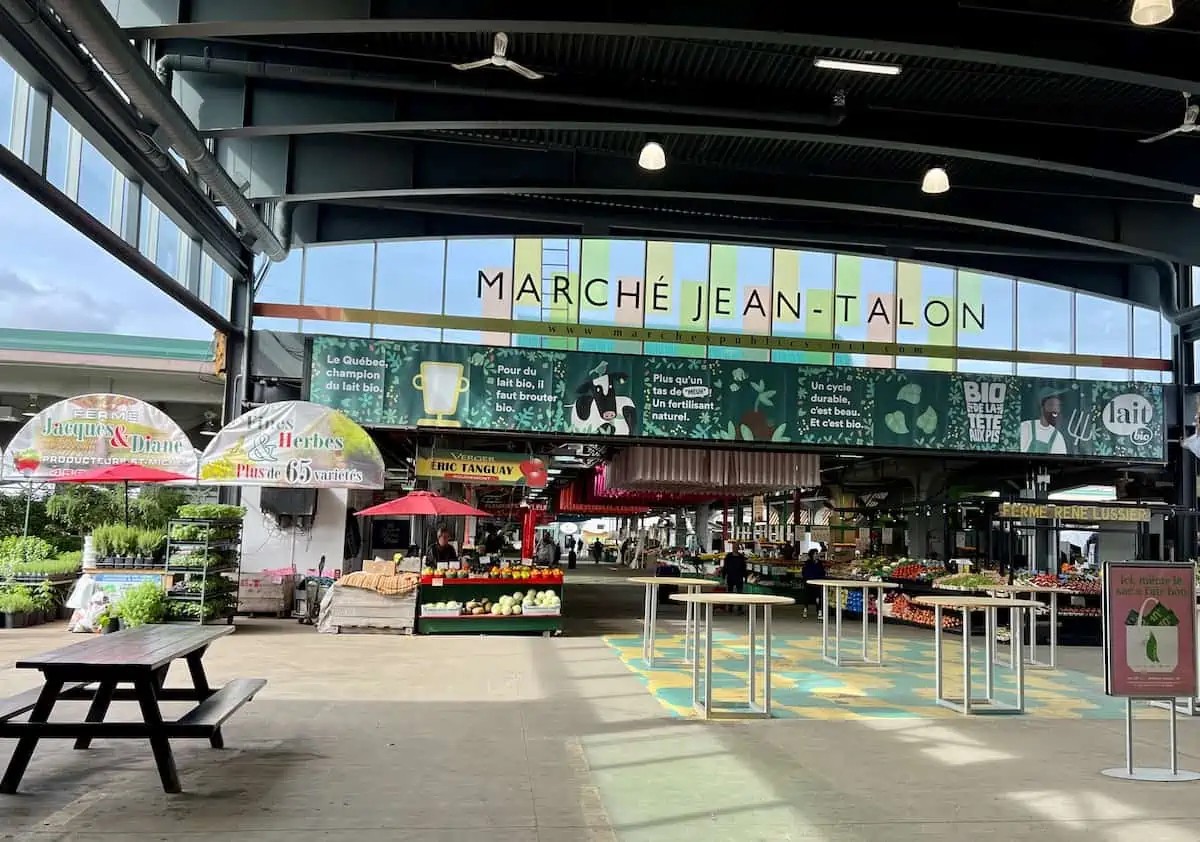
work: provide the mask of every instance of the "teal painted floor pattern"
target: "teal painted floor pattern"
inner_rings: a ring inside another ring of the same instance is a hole
[[[935,704],[933,642],[914,640],[885,640],[884,666],[834,666],[822,660],[820,636],[795,637],[776,635],[773,640],[772,675],[773,715],[779,718],[829,719],[924,718],[954,717],[962,715]],[[1061,668],[1053,671],[1025,670],[1026,716],[1067,719],[1122,719],[1125,700],[1105,697],[1101,678]],[[654,667],[648,667],[642,657],[642,638],[638,635],[611,635],[604,640],[663,706],[677,716],[692,717],[692,667],[683,661],[683,636],[662,634],[656,636]],[[714,702],[730,704],[746,701],[748,640],[745,635],[714,632]],[[960,638],[949,638],[944,666],[944,683],[946,695],[961,696],[962,679]],[[1015,699],[1015,675],[1007,666],[1008,646],[1000,645],[997,655],[1005,665],[994,667],[996,698],[1008,703]],[[972,646],[975,696],[982,695],[984,675],[983,641],[976,637]],[[852,656],[862,649],[851,643],[842,652]],[[1155,717],[1158,712],[1143,708],[1137,715]],[[756,653],[761,670],[761,648]]]

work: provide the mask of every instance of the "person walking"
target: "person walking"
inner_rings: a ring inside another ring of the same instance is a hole
[[[809,606],[820,607],[822,617],[824,617],[824,611],[821,605],[821,587],[810,583],[826,578],[826,568],[819,558],[817,549],[809,549],[801,574],[804,582],[804,600],[803,617],[807,619]]]
[[[736,543],[732,544],[730,552],[725,555],[722,572],[727,593],[744,593],[744,589],[748,564],[746,556],[741,552],[740,545]],[[737,613],[744,613],[745,608],[739,608]]]
[[[591,555],[595,564],[600,564],[603,559],[604,551],[604,547],[602,543],[598,538],[592,544],[590,548]]]

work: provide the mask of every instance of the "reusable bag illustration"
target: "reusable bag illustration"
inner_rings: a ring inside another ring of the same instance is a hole
[[[1130,610],[1125,622],[1126,634],[1126,658],[1129,669],[1136,673],[1171,673],[1177,668],[1179,660],[1179,621],[1175,613],[1153,598],[1147,598],[1142,604],[1140,610]]]

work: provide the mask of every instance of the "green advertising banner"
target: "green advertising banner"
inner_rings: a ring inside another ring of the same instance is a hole
[[[1158,461],[1164,459],[1164,411],[1161,385],[1145,383],[1061,380],[909,370],[786,365],[778,363],[523,349],[321,336],[312,338],[309,400],[341,410],[363,425],[373,425],[717,441],[731,440],[845,447],[1007,453],[1054,457],[1086,456]]]

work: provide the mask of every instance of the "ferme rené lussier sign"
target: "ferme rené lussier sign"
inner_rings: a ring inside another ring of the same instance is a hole
[[[806,294],[814,291],[801,288],[793,291],[775,290],[773,285],[747,285],[742,300],[738,301],[739,282],[717,278],[696,286],[694,296],[675,296],[674,284],[661,276],[655,279],[595,277],[578,281],[566,275],[553,275],[549,291],[544,290],[542,280],[528,273],[519,278],[503,270],[481,271],[477,273],[476,296],[482,301],[552,308],[606,309],[615,302],[617,309],[666,316],[677,314],[687,323],[703,323],[709,319],[753,316],[774,321],[798,320],[810,314],[827,318],[830,307],[838,324],[856,323],[862,301],[867,301],[865,324],[942,327],[952,323],[956,316],[953,302],[941,297],[919,298],[902,295],[861,295],[821,290],[821,295]],[[972,304],[964,301],[958,303],[957,324],[982,331],[986,321],[986,308],[983,302]]]

